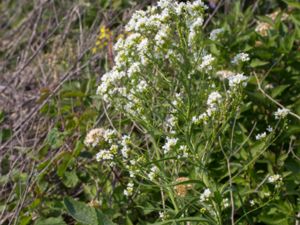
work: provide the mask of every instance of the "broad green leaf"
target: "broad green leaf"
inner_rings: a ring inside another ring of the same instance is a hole
[[[284,90],[290,86],[291,85],[280,85],[278,86],[273,89],[272,90],[271,95],[274,99],[275,98],[281,94]]]
[[[255,58],[255,59],[252,60],[250,64],[250,66],[254,68],[257,67],[265,65],[269,63],[270,62],[260,60],[260,59]]]
[[[72,155],[68,152],[67,151],[64,155],[64,157],[62,161],[59,165],[57,170],[57,174],[59,177],[63,177],[64,174],[66,170],[67,169],[70,162],[72,158]]]
[[[211,221],[205,218],[197,217],[188,217],[184,218],[170,220],[168,220],[161,222],[151,224],[153,225],[159,225],[172,224],[176,224],[180,222],[183,224],[183,222],[198,222],[197,224],[201,224],[200,222],[214,222],[216,221]]]
[[[67,171],[65,172],[64,173],[63,182],[67,187],[72,188],[76,186],[78,184],[79,180],[78,175],[77,177],[76,171],[70,171],[72,172]]]
[[[296,1],[288,0],[283,0],[288,6],[293,7],[299,9],[300,9],[300,3]]]
[[[33,224],[36,225],[66,225],[66,224],[62,218],[60,217],[51,217],[49,218],[43,219],[39,219]]]
[[[86,205],[85,203],[74,200],[72,198],[68,197],[64,198],[64,204],[67,210],[68,214],[74,218],[77,221],[84,224],[89,225],[99,225],[97,218],[97,214],[95,209]]]
[[[116,225],[108,219],[100,210],[87,206],[85,203],[77,201],[69,197],[65,197],[67,198],[64,198],[64,204],[67,210],[68,214],[74,218],[77,221],[83,224],[90,225]]]

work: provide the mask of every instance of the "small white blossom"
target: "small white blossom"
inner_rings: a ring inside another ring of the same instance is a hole
[[[152,182],[154,180],[158,172],[158,170],[159,170],[157,166],[153,166],[150,170],[149,175],[148,173],[148,177]]]
[[[117,132],[115,130],[109,129],[105,131],[103,136],[105,141],[109,143],[112,143],[114,138],[117,136]]]
[[[239,84],[243,84],[241,85],[246,86],[247,84],[248,77],[244,76],[241,72],[241,74],[237,74],[233,76],[231,76],[227,78],[229,81],[229,86],[234,88],[235,87],[239,85]]]
[[[255,201],[254,200],[250,200],[249,202],[251,206],[254,206],[255,205]]]
[[[168,153],[171,149],[173,147],[177,144],[178,140],[178,138],[171,138],[167,137],[166,140],[166,142],[162,148],[164,150],[164,154]]]
[[[159,212],[159,218],[163,220],[165,219],[165,213],[163,212]]]
[[[271,183],[276,183],[280,181],[282,181],[282,176],[278,174],[274,174],[276,175],[272,175],[268,177],[268,182]]]
[[[97,162],[104,160],[113,160],[114,157],[112,153],[110,152],[112,151],[106,150],[100,150],[96,155],[96,161],[99,161]]]
[[[222,201],[222,204],[224,208],[228,208],[230,206],[229,201],[229,199],[228,198],[224,198]]]
[[[216,74],[219,78],[221,80],[228,79],[230,77],[235,75],[232,71],[226,70],[219,70],[221,71],[217,71]]]
[[[187,158],[189,155],[188,151],[188,147],[186,145],[182,145],[179,147],[180,155],[178,155],[178,158]]]
[[[240,53],[238,54],[233,58],[231,62],[234,64],[237,64],[241,62],[245,62],[250,60],[250,58],[248,54],[246,53]]]
[[[209,39],[214,41],[215,40],[217,39],[220,33],[224,32],[224,29],[222,28],[217,28],[219,29],[215,29],[211,31]]]
[[[273,128],[269,125],[266,130],[271,133],[273,130]]]
[[[202,62],[199,67],[202,71],[204,69],[208,70],[211,70],[212,68],[211,63],[216,59],[210,54],[206,55],[202,57]]]
[[[219,104],[221,102],[222,98],[222,97],[219,92],[215,91],[209,94],[211,95],[208,96],[207,105],[211,108],[216,108],[217,104]]]
[[[132,64],[130,68],[129,66],[128,73],[128,77],[132,77],[134,74],[139,73],[140,73],[141,69],[140,66],[141,68],[141,66],[139,62],[136,62]]]
[[[98,128],[90,130],[86,137],[85,138],[84,143],[86,146],[90,146],[94,147],[100,142],[104,135],[105,131],[105,130],[101,128]]]
[[[205,124],[207,124],[208,117],[207,113],[204,113],[200,114],[197,118],[197,116],[192,117],[192,122],[195,124],[200,124],[202,122]]]
[[[275,115],[275,119],[282,119],[284,118],[289,114],[290,110],[285,108],[278,108],[276,112],[273,114]]]
[[[212,194],[213,193],[209,190],[211,189],[206,188],[208,189],[203,190],[205,191],[200,195],[200,202],[203,202],[208,201]]]
[[[146,81],[142,80],[138,83],[137,88],[138,92],[144,92],[148,87],[148,85]]]
[[[260,140],[266,137],[266,132],[262,132],[264,133],[258,134],[256,136],[256,140]]]
[[[133,194],[133,190],[134,184],[131,182],[130,181],[127,185],[127,187],[124,191],[124,195],[129,196],[131,196]]]

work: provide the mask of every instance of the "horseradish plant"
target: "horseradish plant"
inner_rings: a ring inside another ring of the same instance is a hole
[[[230,221],[233,225],[236,221],[245,219],[249,213],[271,201],[281,187],[283,180],[281,175],[263,171],[262,175],[255,180],[256,187],[251,187],[247,171],[268,148],[276,137],[276,132],[283,118],[290,112],[286,109],[278,109],[275,115],[277,123],[258,134],[237,125],[237,121],[242,114],[244,90],[250,77],[242,71],[251,57],[243,52],[225,55],[219,50],[220,40],[226,33],[226,29],[218,28],[207,34],[203,28],[205,5],[202,1],[180,3],[169,0],[160,0],[157,5],[135,12],[125,28],[126,37],[118,40],[114,47],[115,53],[115,65],[110,71],[103,75],[97,93],[112,112],[119,112],[121,118],[131,121],[134,129],[115,129],[113,119],[110,127],[96,128],[89,132],[85,140],[86,145],[97,150],[96,159],[104,167],[121,172],[124,182],[124,197],[131,201],[142,202],[141,197],[146,190],[149,195],[159,193],[160,200],[152,204],[158,220],[177,219],[181,221],[200,221],[204,224],[224,224]]]

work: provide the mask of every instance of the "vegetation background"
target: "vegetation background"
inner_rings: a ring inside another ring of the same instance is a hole
[[[0,5],[0,108],[0,224],[99,224],[93,220],[95,215],[93,209],[100,209],[97,213],[97,218],[102,218],[100,224],[112,224],[111,220],[118,224],[141,224],[154,223],[158,215],[151,210],[151,205],[136,206],[132,201],[126,202],[122,196],[123,192],[119,185],[123,179],[115,175],[108,176],[97,170],[97,163],[83,143],[87,131],[95,125],[105,123],[105,114],[95,94],[101,76],[112,67],[114,54],[112,47],[120,35],[124,33],[124,26],[134,11],[155,3],[154,0],[137,1],[131,0],[45,0],[36,1],[28,0],[1,0]],[[286,128],[274,145],[275,150],[262,158],[261,163],[265,167],[271,167],[287,176],[284,192],[267,209],[254,212],[260,218],[258,223],[249,220],[243,224],[299,224],[300,213],[300,155],[299,122],[300,106],[300,5],[298,1],[265,0],[223,1],[206,1],[210,7],[207,13],[206,21],[208,32],[213,26],[226,27],[231,31],[224,43],[227,49],[234,51],[245,51],[250,53],[252,59],[248,71],[254,71],[261,79],[259,86],[254,78],[247,90],[247,117],[241,119],[245,127],[251,127],[253,119],[259,120],[258,127],[264,127],[268,122],[265,115],[271,115],[279,102],[297,115],[289,117]],[[267,22],[272,28],[264,35],[258,35],[255,31],[258,21]],[[100,205],[96,200],[101,193],[106,202]],[[281,15],[271,19],[266,15],[276,11]],[[286,21],[281,20],[283,12],[289,15]],[[85,216],[93,219],[85,221]]]

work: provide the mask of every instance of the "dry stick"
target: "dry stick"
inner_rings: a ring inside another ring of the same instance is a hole
[[[293,145],[293,140],[294,140],[292,137],[289,143],[289,149],[287,153],[287,154],[291,153],[293,157],[300,161],[300,159],[295,153],[293,150],[292,143]]]
[[[65,73],[59,83],[55,88],[51,94],[43,101],[44,102],[33,109],[32,111],[21,123],[14,131],[15,131],[13,136],[1,146],[0,151],[2,151],[17,135],[21,132],[23,127],[33,118],[35,117],[40,109],[45,106],[48,101],[58,92],[60,88],[72,75],[77,73],[79,72],[89,64],[90,62],[91,61],[98,58],[99,57],[95,57],[88,61],[76,70],[72,71],[76,65],[83,57],[88,50],[89,52],[89,49],[87,49],[78,59],[76,63],[70,68],[68,72]]]
[[[206,27],[209,23],[213,17],[217,12],[224,2],[224,0],[220,1],[219,1],[218,5],[217,5],[212,14],[210,14],[208,18],[205,22],[203,26],[203,28],[207,28]]]
[[[22,197],[20,201],[18,202],[17,209],[14,213],[13,219],[14,218],[16,218],[15,221],[14,225],[16,225],[18,221],[18,219],[17,219],[20,212],[24,204],[26,198],[26,194],[27,194],[29,190],[29,185],[31,177],[32,178],[34,170],[35,164],[35,162],[33,165],[30,173],[27,180],[27,184]],[[9,225],[12,224],[13,220],[12,219],[9,223]]]
[[[57,25],[52,31],[45,39],[45,40],[31,56],[21,67],[21,68],[17,70],[12,77],[8,82],[8,85],[4,86],[4,87],[5,88],[1,89],[0,94],[4,92],[7,88],[9,84],[11,84],[12,82],[15,78],[15,74],[18,74],[27,67],[38,54],[46,45],[49,40],[55,33],[59,27],[63,22],[67,18],[68,18],[70,14],[68,14],[68,15],[64,17],[60,23],[60,24]]]
[[[263,90],[261,86],[261,83],[258,78],[255,72],[254,71],[254,75],[256,79],[259,91],[266,97],[278,106],[284,109],[287,108],[285,107],[277,101],[274,99]],[[293,116],[299,120],[300,120],[300,116],[295,113],[294,113],[289,110],[289,112],[288,113]]]

